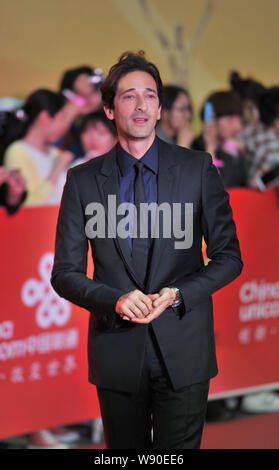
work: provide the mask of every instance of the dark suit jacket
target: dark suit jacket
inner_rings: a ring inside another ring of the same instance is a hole
[[[225,188],[240,187],[246,186],[247,182],[247,171],[246,158],[240,155],[235,157],[227,153],[221,149],[216,150],[216,156],[218,159],[223,161],[224,165],[223,167],[218,168],[219,173]],[[205,142],[202,134],[194,139],[191,145],[191,149],[205,151]]]
[[[164,202],[194,203],[194,236],[192,248],[180,250],[174,248],[174,238],[155,238],[147,282],[144,287],[133,272],[127,238],[97,238],[89,240],[92,250],[94,266],[94,280],[86,278],[88,241],[85,232],[85,222],[93,216],[85,214],[85,207],[92,202],[100,202],[106,208],[108,195],[115,195],[120,204],[119,188],[115,148],[106,154],[69,170],[60,209],[57,227],[55,258],[51,281],[53,287],[59,295],[90,311],[88,343],[89,381],[105,388],[133,392],[137,391],[143,357],[147,325],[135,324],[123,320],[115,311],[115,304],[121,295],[137,288],[146,293],[155,293],[165,286],[177,286],[181,291],[184,303],[181,309],[169,307],[151,324],[161,350],[171,380],[175,389],[206,380],[217,374],[213,325],[212,294],[233,280],[240,274],[243,265],[228,195],[209,154],[191,150],[168,144],[159,139],[158,205]],[[211,261],[205,267],[202,255],[202,234],[207,244],[207,254]]]

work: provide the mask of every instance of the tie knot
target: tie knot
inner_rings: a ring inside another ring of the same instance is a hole
[[[139,160],[135,163],[134,167],[135,165],[135,170],[137,174],[142,172],[142,169],[144,165],[142,161],[140,160]]]

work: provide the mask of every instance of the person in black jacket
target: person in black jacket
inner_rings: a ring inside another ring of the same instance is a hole
[[[232,91],[218,91],[210,95],[205,101],[212,104],[214,113],[212,121],[203,123],[203,132],[199,136],[195,138],[191,145],[191,149],[206,151],[210,153],[214,158],[213,162],[215,163],[224,185],[227,188],[246,186],[247,176],[246,162],[243,154],[244,149],[237,137],[242,129],[242,101],[236,92]],[[201,112],[201,119],[204,120],[204,111],[205,105],[203,105]]]
[[[157,67],[146,60],[143,54],[124,53],[111,69],[101,89],[106,116],[115,122],[118,135],[118,143],[110,152],[69,170],[58,217],[54,264],[51,279],[52,285],[59,295],[90,311],[88,341],[89,381],[96,385],[104,427],[107,448],[159,449],[199,448],[203,430],[210,379],[218,373],[214,341],[212,294],[239,276],[243,265],[228,195],[209,154],[191,150],[164,142],[155,135],[155,126],[161,112],[162,83]],[[142,209],[141,203],[148,203],[157,216],[140,221],[140,233],[137,217]],[[89,242],[91,244],[94,267],[94,279],[87,278],[87,255]],[[207,254],[211,261],[205,267],[202,255],[202,235],[207,243]],[[189,232],[176,231],[178,219]],[[123,206],[135,209],[123,212]],[[173,232],[168,233],[173,221]]]

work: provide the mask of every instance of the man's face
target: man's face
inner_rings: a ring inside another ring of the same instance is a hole
[[[161,108],[159,104],[156,82],[150,74],[143,71],[133,71],[120,78],[117,89],[114,101],[114,109],[111,110],[104,108],[108,118],[112,120],[115,119],[118,135],[127,139],[145,139],[155,134],[155,125],[161,114]]]

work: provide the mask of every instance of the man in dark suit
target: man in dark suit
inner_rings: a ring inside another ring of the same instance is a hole
[[[214,340],[212,302],[212,294],[236,278],[242,270],[241,256],[228,195],[209,154],[190,150],[165,143],[155,136],[155,124],[160,117],[162,85],[158,69],[141,54],[125,53],[111,69],[102,87],[104,109],[108,118],[115,121],[119,142],[109,153],[69,170],[62,200],[57,227],[56,250],[51,282],[58,294],[72,302],[90,311],[88,343],[89,381],[96,384],[104,427],[107,448],[147,448],[166,449],[199,448],[204,424],[210,378],[217,374]],[[134,231],[143,222],[138,220],[139,209],[144,202],[156,209],[147,220],[145,237]],[[88,242],[91,246],[94,265],[94,280],[86,277]],[[207,243],[207,254],[211,261],[205,267],[202,255],[202,235]],[[133,214],[125,204],[131,203],[137,209]],[[182,234],[175,231],[179,224]]]

